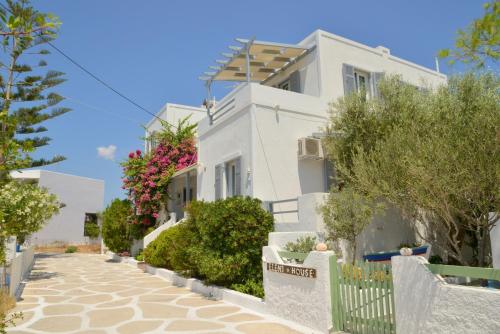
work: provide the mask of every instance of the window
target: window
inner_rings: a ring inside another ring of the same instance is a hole
[[[84,230],[84,236],[92,238],[96,238],[99,236],[100,230],[98,223],[97,213],[85,213]]]
[[[238,160],[233,160],[227,163],[226,164],[226,182],[227,188],[226,193],[226,197],[231,197],[239,195],[237,192],[236,185],[236,161]]]
[[[369,76],[368,73],[363,72],[356,70],[354,72],[354,76],[356,88],[356,92],[360,93],[364,91],[368,97],[370,92],[369,85],[369,79],[368,81]]]

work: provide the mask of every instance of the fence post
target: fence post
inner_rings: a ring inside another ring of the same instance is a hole
[[[334,331],[339,331],[342,329],[341,322],[341,313],[340,306],[341,308],[340,292],[337,259],[336,255],[332,255],[329,259],[330,284],[331,303],[332,313],[332,323]]]

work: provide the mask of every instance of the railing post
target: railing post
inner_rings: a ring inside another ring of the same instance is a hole
[[[342,330],[341,321],[341,303],[340,296],[339,277],[337,261],[337,257],[333,254],[329,259],[330,284],[331,303],[332,317],[332,323],[334,331],[338,331]]]

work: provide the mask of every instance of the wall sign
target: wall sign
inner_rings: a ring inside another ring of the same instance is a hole
[[[286,274],[302,277],[311,278],[316,278],[316,269],[311,268],[307,268],[295,266],[286,265],[274,263],[266,263],[267,265],[267,270],[273,272],[281,273]]]

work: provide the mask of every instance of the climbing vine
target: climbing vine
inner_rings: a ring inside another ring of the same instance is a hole
[[[124,176],[123,181],[123,188],[127,190],[129,199],[134,205],[135,211],[135,218],[134,223],[139,223],[148,226],[153,225],[158,217],[162,207],[168,196],[167,188],[175,172],[197,163],[197,153],[194,136],[195,126],[188,124],[188,118],[184,118],[176,127],[162,120],[162,130],[145,139],[155,144],[149,153],[144,154],[139,150],[129,153],[128,159],[122,163]]]

